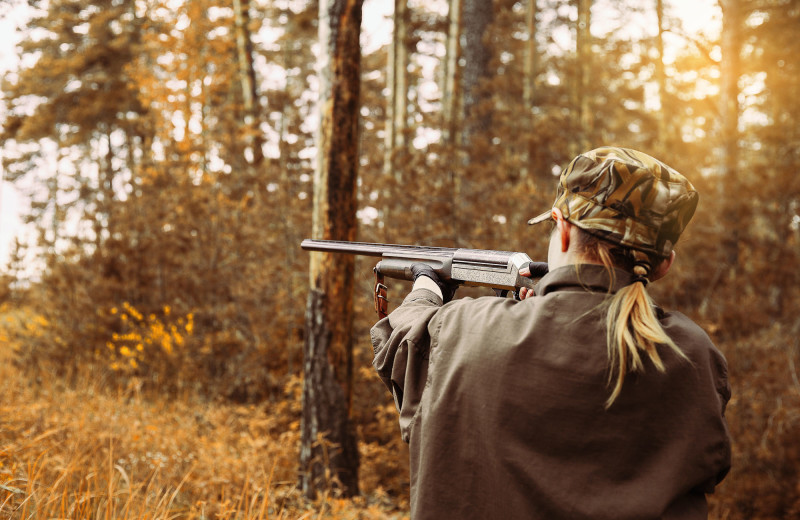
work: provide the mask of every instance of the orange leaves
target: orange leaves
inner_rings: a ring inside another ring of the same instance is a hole
[[[121,309],[113,307],[109,310],[109,314],[118,318],[120,332],[114,332],[106,345],[110,358],[109,366],[114,370],[136,373],[140,367],[157,372],[165,366],[170,366],[169,359],[184,355],[182,351],[192,336],[194,329],[194,316],[191,312],[183,316],[173,316],[171,306],[163,305],[161,318],[152,312],[146,317],[128,302],[124,302]]]

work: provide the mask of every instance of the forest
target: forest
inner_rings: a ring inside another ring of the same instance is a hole
[[[400,438],[394,401],[372,370],[374,259],[311,254],[299,248],[303,238],[317,238],[526,252],[534,260],[547,258],[547,233],[529,228],[526,221],[552,205],[557,176],[574,155],[602,145],[624,146],[650,153],[686,175],[701,194],[697,213],[676,247],[677,261],[669,275],[649,288],[659,305],[685,313],[703,327],[728,360],[733,395],[726,414],[733,441],[733,468],[709,500],[712,519],[800,519],[800,61],[800,3],[796,0],[710,0],[714,24],[688,30],[686,13],[668,0],[29,0],[0,4],[0,17],[23,2],[31,13],[19,29],[18,67],[3,76],[0,143],[2,179],[29,200],[0,284],[0,518],[408,518],[408,448]],[[411,285],[390,280],[390,300],[395,306]]]

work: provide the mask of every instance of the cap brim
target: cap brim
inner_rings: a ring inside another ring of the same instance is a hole
[[[532,225],[537,224],[543,222],[552,218],[552,209],[551,209],[533,218],[528,221],[528,225]]]

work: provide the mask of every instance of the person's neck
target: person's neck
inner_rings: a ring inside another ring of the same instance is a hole
[[[548,254],[548,259],[549,269],[553,270],[566,265],[585,264],[600,264],[597,261],[589,258],[585,255],[580,247],[581,240],[579,228],[559,218],[556,229],[550,239]],[[566,232],[566,236],[561,234]]]

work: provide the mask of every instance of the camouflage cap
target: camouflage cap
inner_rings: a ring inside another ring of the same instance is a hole
[[[573,160],[561,175],[553,208],[560,209],[566,220],[594,235],[617,244],[661,257],[668,256],[693,215],[698,202],[698,193],[685,177],[662,162],[642,152],[618,147],[602,147],[580,155]],[[552,209],[530,220],[527,224],[534,224],[550,219]]]

